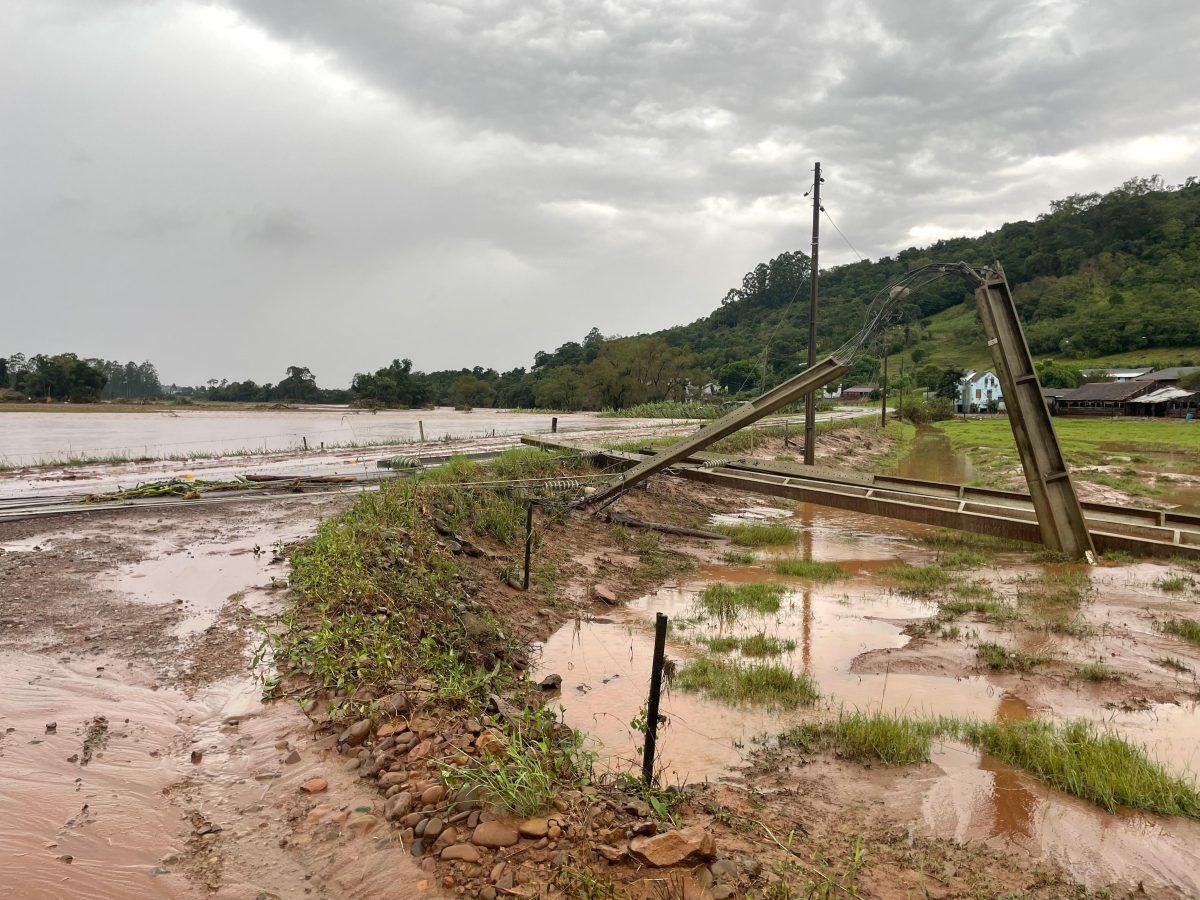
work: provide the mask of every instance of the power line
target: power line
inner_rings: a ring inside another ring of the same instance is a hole
[[[825,213],[826,217],[837,232],[842,238],[847,245],[858,257],[861,262],[866,260],[857,250],[838,226],[823,205],[821,211]]]

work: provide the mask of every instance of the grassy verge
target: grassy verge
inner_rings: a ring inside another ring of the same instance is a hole
[[[748,704],[778,707],[792,707],[815,702],[820,695],[815,686],[806,676],[794,673],[786,667],[772,663],[741,663],[702,657],[686,662],[672,679],[672,687],[685,691],[700,692],[714,699],[731,704]]]
[[[802,726],[781,736],[782,743],[813,749],[830,748],[849,758],[864,760],[875,759],[894,765],[928,761],[932,740],[940,738],[962,741],[1029,773],[1056,788],[1094,803],[1111,812],[1122,806],[1163,814],[1200,818],[1200,793],[1192,780],[1176,777],[1148,758],[1144,750],[1083,720],[1057,724],[1033,720],[1000,723],[948,717],[921,718],[881,714],[855,713],[830,722]]]

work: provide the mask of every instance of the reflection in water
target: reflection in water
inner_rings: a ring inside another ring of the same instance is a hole
[[[967,456],[954,450],[949,438],[941,429],[926,425],[918,426],[913,444],[906,455],[897,461],[894,474],[902,477],[959,484],[966,484],[976,477],[975,470]]]

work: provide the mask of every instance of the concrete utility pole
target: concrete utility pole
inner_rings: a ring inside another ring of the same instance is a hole
[[[821,168],[820,162],[816,162],[814,168],[813,213],[811,253],[808,366],[811,370],[816,364],[817,324],[819,277],[818,259],[820,202]],[[805,396],[805,418],[804,461],[805,465],[814,465],[815,439],[815,411],[816,398],[814,392]]]
[[[882,396],[881,409],[881,426],[886,426],[887,422],[888,378],[888,353],[889,349],[888,340],[888,329],[885,327],[882,334],[882,367],[881,392]]]

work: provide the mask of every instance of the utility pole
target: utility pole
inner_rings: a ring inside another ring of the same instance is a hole
[[[882,350],[883,354],[882,367],[882,392],[881,415],[881,426],[886,426],[887,422],[887,404],[888,382],[888,329],[884,328],[882,335]]]
[[[816,365],[817,322],[819,277],[818,258],[820,201],[821,163],[816,161],[814,169],[813,200],[813,213],[811,253],[808,366],[811,368]],[[805,418],[804,465],[814,465],[815,437],[815,411],[816,400],[815,393],[809,393],[805,398]]]

